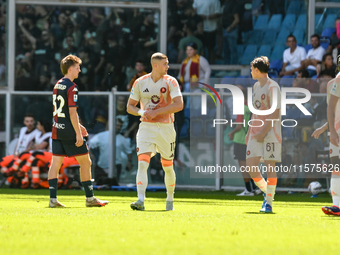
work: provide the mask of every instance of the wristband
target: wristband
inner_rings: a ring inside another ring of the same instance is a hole
[[[138,116],[139,115],[143,117],[144,117],[145,110],[140,109],[138,112]]]

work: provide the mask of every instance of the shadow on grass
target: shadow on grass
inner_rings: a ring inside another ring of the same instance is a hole
[[[256,212],[244,212],[244,214],[251,214],[266,215],[274,215],[277,213],[272,212],[274,213],[270,213]]]
[[[179,202],[182,199],[191,199],[195,200],[206,199],[226,201],[236,201],[240,200],[247,201],[262,201],[263,197],[260,195],[252,197],[240,197],[235,195],[239,192],[211,191],[186,191],[180,190],[175,192],[175,197]],[[328,193],[319,194],[319,197],[315,198],[311,198],[309,193],[299,193],[289,194],[279,193],[275,195],[275,200],[279,202],[286,202],[323,203],[331,203],[331,198]],[[0,188],[0,195],[23,194],[34,196],[49,196],[49,192],[48,189],[18,189]],[[111,196],[120,198],[127,197],[135,198],[137,195],[136,191],[103,191],[95,190],[94,192],[95,196],[102,197]],[[77,196],[84,196],[84,191],[80,190],[63,190],[58,190],[58,195]],[[166,196],[164,190],[159,192],[147,192],[147,198],[165,198]],[[197,203],[211,203],[213,204],[215,202],[201,201],[197,201]],[[190,201],[182,200],[184,202],[196,203],[195,201]],[[28,199],[32,199],[32,197],[28,197]]]

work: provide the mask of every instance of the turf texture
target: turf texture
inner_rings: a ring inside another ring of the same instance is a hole
[[[84,191],[58,191],[58,199],[68,208],[48,208],[48,190],[22,190],[0,189],[0,254],[150,254],[298,254],[317,254],[333,252],[337,254],[340,248],[337,236],[340,232],[340,217],[326,216],[321,211],[322,205],[331,205],[331,197],[325,193],[316,198],[310,198],[310,194],[277,194],[273,206],[273,214],[258,213],[262,203],[262,196],[250,197],[235,197],[236,193],[222,192],[176,191],[175,211],[165,212],[165,193],[148,193],[145,205],[147,211],[131,211],[129,204],[137,199],[135,192],[95,191],[97,198],[109,200],[111,204],[101,208],[85,208]]]

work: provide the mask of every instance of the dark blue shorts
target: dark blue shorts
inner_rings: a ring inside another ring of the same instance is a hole
[[[75,144],[76,141],[74,140],[60,140],[52,139],[52,154],[56,156],[66,156],[70,157],[79,156],[83,155],[88,154],[88,147],[86,142],[84,138],[84,142],[82,146],[78,147]]]

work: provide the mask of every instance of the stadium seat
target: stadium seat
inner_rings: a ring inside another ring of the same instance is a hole
[[[184,123],[180,131],[180,137],[183,138],[188,137],[188,131],[190,124],[188,119],[186,119],[185,118]]]
[[[300,12],[301,6],[300,1],[296,0],[294,0],[290,1],[290,2],[286,12],[288,14],[300,14]]]
[[[269,17],[268,15],[259,15],[257,19],[256,20],[254,27],[254,30],[259,29],[259,30],[263,30],[267,29],[267,28]]]
[[[286,45],[286,41],[289,34],[290,36],[291,32],[291,31],[285,28],[284,28],[282,29],[281,29],[276,39],[275,45],[276,43],[276,45],[280,45],[284,46]]]
[[[195,137],[194,136],[198,137],[202,137],[203,133],[203,127],[204,129],[203,120],[199,119],[193,119],[195,120],[191,120],[190,127],[190,133],[191,137]]]
[[[323,25],[323,29],[322,27],[323,31],[325,28],[334,27],[336,16],[336,14],[330,14],[328,15],[327,15],[326,19]]]
[[[293,33],[294,36],[296,37],[297,43],[304,43],[305,34],[305,30],[301,29],[295,29]]]
[[[278,31],[276,30],[270,29],[272,30],[267,30],[264,35],[263,38],[261,46],[262,45],[269,45],[274,46],[275,44]]]
[[[296,15],[294,14],[287,14],[284,19],[281,26],[280,32],[284,29],[289,31],[289,32],[293,31],[293,29],[295,26],[296,19]]]
[[[315,75],[311,77],[311,79],[316,80],[317,80],[318,76],[319,75]]]
[[[263,30],[259,30],[258,29],[251,31],[250,35],[247,41],[248,46],[249,44],[253,44],[260,45],[262,41],[261,40],[260,38],[264,37],[263,36],[264,31]]]
[[[250,84],[250,78],[249,76],[241,75],[242,76],[238,76],[235,81],[235,85],[241,85],[245,87],[248,87]]]
[[[259,50],[257,54],[257,56],[265,56],[269,57],[271,53],[271,45],[262,45]]]
[[[269,61],[278,60],[282,60],[283,58],[283,52],[285,49],[285,47],[280,45],[276,45],[273,50],[269,59],[271,60]]]
[[[323,17],[325,17],[321,14],[315,14],[315,32],[316,34],[320,34],[322,30],[323,22]]]
[[[295,25],[295,31],[296,29],[303,30],[304,30],[304,34],[305,34],[307,25],[307,18],[306,14],[300,14],[298,17],[298,19]]]
[[[294,81],[294,76],[292,75],[287,75],[283,76],[280,80],[279,86],[280,85],[282,87],[292,87],[293,79]]]
[[[312,47],[311,44],[306,44],[308,45],[304,45],[306,46],[304,47],[306,51],[307,54],[309,50],[313,48]]]
[[[243,54],[244,49],[244,45],[237,45],[237,50],[238,56],[242,56]]]
[[[267,29],[270,29],[277,30],[281,29],[282,18],[282,14],[273,14],[271,18],[267,27]]]
[[[247,45],[244,51],[243,55],[239,60],[239,64],[244,65],[249,65],[252,60],[253,60],[257,53],[257,45]]]
[[[223,84],[230,84],[234,85],[235,79],[235,77],[233,76],[226,76],[222,78],[220,83]]]
[[[334,27],[330,27],[328,28],[323,29],[322,34],[321,32],[321,37],[326,38],[327,38],[329,41],[332,35],[336,30]]]
[[[321,46],[326,50],[328,48],[329,44],[329,42],[321,42]]]
[[[302,14],[306,14],[306,10],[304,2],[302,0],[300,8],[300,12],[298,13]]]
[[[274,71],[276,71],[278,73],[281,71],[283,63],[283,61],[279,59],[275,60],[270,60],[270,65],[269,70],[273,72]]]

